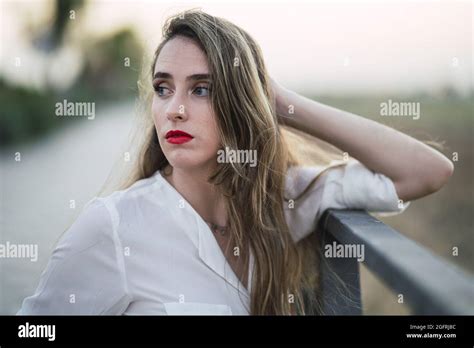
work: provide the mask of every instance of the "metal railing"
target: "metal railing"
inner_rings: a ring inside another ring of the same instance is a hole
[[[396,294],[402,294],[404,303],[407,303],[413,315],[474,315],[474,276],[451,264],[422,246],[362,210],[339,210],[329,209],[322,216],[318,230],[321,235],[322,247],[328,244],[357,245],[364,245],[364,265]],[[335,315],[362,315],[362,306],[358,258],[325,258],[321,265],[324,314]],[[345,286],[341,287],[334,274],[338,276]]]

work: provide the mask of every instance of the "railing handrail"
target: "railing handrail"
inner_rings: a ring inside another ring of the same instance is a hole
[[[364,245],[364,264],[395,293],[401,294],[415,314],[446,315],[474,315],[474,277],[456,266],[444,260],[416,242],[405,236],[362,210],[342,210],[328,209],[323,215],[319,227],[341,244],[355,244]],[[359,284],[349,284],[360,293]],[[351,282],[359,281],[359,274],[355,277]],[[355,259],[344,262],[359,263]],[[356,299],[361,295],[356,293]]]

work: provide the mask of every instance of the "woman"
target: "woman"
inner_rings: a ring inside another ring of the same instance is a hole
[[[58,244],[33,296],[26,298],[18,314],[302,314],[320,311],[318,294],[317,251],[310,238],[322,213],[329,208],[357,208],[371,211],[400,213],[411,201],[438,191],[453,173],[453,164],[437,151],[406,135],[370,120],[317,103],[285,89],[269,78],[259,46],[245,31],[223,19],[197,11],[188,11],[168,20],[164,28],[164,39],[157,49],[152,67],[152,85],[154,90],[147,132],[130,186],[105,197],[92,199]],[[290,134],[287,128],[301,131],[330,143],[346,153],[350,159],[332,162],[324,166],[302,166],[294,155],[295,149],[286,144]]]

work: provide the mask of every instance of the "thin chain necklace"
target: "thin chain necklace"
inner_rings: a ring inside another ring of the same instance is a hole
[[[221,226],[211,222],[206,221],[206,222],[210,227],[213,233],[221,233],[219,234],[223,236],[226,234],[228,226]]]

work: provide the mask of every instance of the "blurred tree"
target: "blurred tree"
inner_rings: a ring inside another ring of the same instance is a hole
[[[78,12],[86,3],[82,0],[69,0],[61,1],[57,0],[54,4],[53,19],[32,30],[27,39],[32,49],[40,52],[46,56],[44,65],[36,67],[44,73],[43,88],[34,91],[29,85],[24,87],[13,85],[8,81],[0,79],[0,101],[2,108],[0,122],[0,144],[5,145],[30,140],[64,123],[66,119],[55,117],[55,103],[63,100],[84,102],[121,101],[137,96],[137,83],[143,52],[143,47],[136,34],[131,28],[121,28],[106,37],[92,35],[66,41],[66,34],[72,29],[73,25],[80,25],[78,21],[70,19],[77,18]],[[55,88],[49,77],[52,69],[57,69],[57,65],[50,64],[66,45],[77,47],[83,63],[80,72],[71,86],[67,90]],[[68,118],[75,121],[80,122],[80,118]]]
[[[82,0],[56,0],[55,4],[56,12],[55,21],[54,19],[53,26],[52,35],[53,47],[57,47],[61,43],[69,21],[71,15],[71,11],[76,11],[82,7],[85,2]]]
[[[128,96],[134,96],[137,90],[137,82],[143,53],[144,49],[133,31],[129,28],[125,28],[105,38],[91,42],[84,48],[85,60],[84,68],[74,89],[76,95],[82,94],[86,98],[89,94],[92,98],[99,96],[106,99],[121,98]]]
[[[55,11],[51,25],[43,30],[35,33],[32,39],[33,46],[39,50],[48,53],[57,49],[61,45],[69,23],[71,23],[70,19],[72,10],[75,17],[76,13],[84,4],[84,0],[63,0],[65,1],[56,0],[54,7]]]

